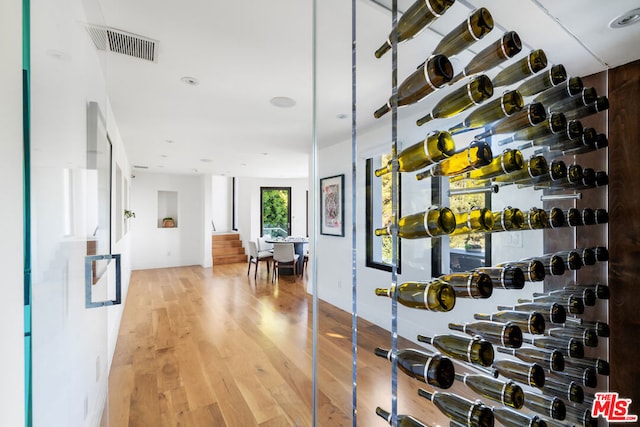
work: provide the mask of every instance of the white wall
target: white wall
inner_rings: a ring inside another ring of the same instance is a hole
[[[141,269],[160,268],[189,265],[203,265],[205,237],[209,235],[211,227],[204,229],[205,195],[205,178],[200,175],[174,175],[147,173],[134,171],[135,178],[132,178],[131,208],[136,212],[136,217],[132,225],[132,269]],[[178,193],[177,228],[158,228],[158,191],[174,191]]]
[[[0,180],[3,184],[0,191],[2,203],[0,211],[0,224],[6,225],[3,229],[3,237],[0,241],[0,257],[2,268],[2,277],[0,307],[2,318],[0,325],[0,340],[3,344],[0,354],[0,364],[3,368],[2,379],[0,386],[0,411],[4,425],[19,426],[24,425],[24,376],[23,253],[22,225],[23,221],[22,198],[22,96],[21,1],[14,0],[0,2],[0,49],[3,53],[3,59],[0,63],[0,81],[2,96],[0,104]]]
[[[225,176],[211,176],[211,196],[212,218],[217,232],[226,232],[232,230],[232,214],[231,210],[232,204],[232,179]]]
[[[238,193],[238,230],[244,242],[251,240],[255,241],[260,235],[260,216],[261,212],[260,199],[260,187],[291,187],[291,236],[306,236],[307,231],[306,214],[306,195],[308,188],[308,183],[307,179],[293,179],[237,178]],[[245,243],[245,250],[247,246]]]

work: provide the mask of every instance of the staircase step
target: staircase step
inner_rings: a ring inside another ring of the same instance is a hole
[[[219,241],[212,241],[212,248],[222,247],[226,248],[237,247],[242,247],[243,245],[241,240],[221,240]]]
[[[212,242],[215,241],[237,240],[241,239],[240,238],[238,233],[230,233],[226,234],[212,234]]]
[[[224,255],[220,256],[213,256],[213,265],[227,264],[238,263],[247,263],[247,256],[245,255]]]
[[[240,245],[239,247],[213,247],[212,250],[212,256],[233,255],[240,255],[240,254],[244,255],[246,253],[245,252],[244,248]]]

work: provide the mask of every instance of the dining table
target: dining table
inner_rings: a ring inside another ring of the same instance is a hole
[[[269,238],[265,239],[265,243],[276,244],[294,244],[294,251],[299,257],[295,267],[295,272],[291,269],[282,269],[281,274],[287,274],[291,275],[296,274],[302,274],[304,255],[304,245],[309,243],[308,237],[302,237],[288,236],[290,237],[278,238]]]

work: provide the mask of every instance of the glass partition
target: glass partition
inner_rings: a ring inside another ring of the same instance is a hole
[[[493,29],[449,56],[452,79],[470,63],[478,65],[481,58],[502,40],[515,40],[502,22],[494,22],[488,10],[477,11],[466,2],[455,2],[424,30],[394,45],[393,23],[395,7],[399,21],[410,14],[429,14],[426,4],[442,6],[453,2],[428,2],[355,0],[351,5],[318,3],[317,107],[318,161],[316,179],[346,173],[347,211],[355,210],[353,229],[346,228],[345,238],[317,236],[317,296],[319,300],[318,350],[316,354],[318,395],[329,400],[317,402],[318,426],[327,422],[327,411],[342,422],[349,418],[354,425],[382,425],[381,416],[396,426],[399,414],[409,414],[429,425],[448,425],[451,419],[423,398],[437,390],[491,406],[502,406],[457,380],[445,387],[423,382],[425,370],[408,375],[402,366],[403,349],[417,349],[429,364],[436,350],[450,357],[457,374],[489,375],[486,368],[452,356],[430,338],[451,335],[454,340],[470,339],[472,333],[453,330],[486,318],[497,319],[494,312],[526,310],[525,301],[536,299],[536,303],[564,302],[556,291],[576,283],[588,285],[592,276],[606,281],[604,261],[556,276],[543,271],[544,281],[535,275],[548,268],[546,254],[607,244],[606,225],[568,226],[551,221],[551,207],[582,209],[584,198],[590,206],[606,209],[606,188],[554,177],[528,168],[530,158],[543,156],[548,165],[561,161],[606,170],[606,156],[576,154],[576,140],[559,150],[561,136],[542,130],[551,111],[544,107],[544,119],[535,124],[527,110],[537,94],[528,92],[517,109],[510,111],[504,98],[524,82],[533,87],[551,67],[551,58],[540,70],[516,72],[513,63],[523,64],[537,47],[535,38],[517,42],[517,51],[482,71],[491,83],[491,97],[460,103],[470,93],[473,75],[435,87],[421,66],[445,46],[441,40],[456,40],[454,32],[472,31],[471,20],[482,20]],[[445,281],[457,295],[454,308],[436,312],[422,293]],[[434,152],[417,156],[430,137],[449,131],[456,149],[439,160],[430,159]],[[607,319],[606,301],[601,300],[582,314],[569,312],[569,324]],[[458,223],[454,233],[434,229],[444,225],[428,218],[435,208],[450,208]],[[456,157],[460,163],[470,161],[479,140],[491,152],[486,161],[458,170],[447,159]],[[551,390],[520,384],[531,402],[521,410],[526,417],[542,410],[533,404],[537,396],[550,396]],[[508,343],[494,340],[487,332],[496,366],[524,361],[497,349]],[[473,295],[471,275],[488,275],[492,284],[489,298]],[[398,193],[390,210],[397,216],[389,218],[384,208],[386,180],[392,177],[398,182]],[[425,86],[420,103],[401,98],[416,87],[403,83],[413,76]],[[351,128],[336,125],[335,117],[344,116],[351,88],[353,105]],[[538,338],[522,320],[516,325],[523,334],[522,348],[537,349],[530,341]],[[397,250],[389,260],[389,236],[375,236],[376,228],[400,236]],[[587,406],[566,400],[572,418]],[[588,357],[606,357],[606,346],[587,350]],[[372,172],[391,163],[392,172],[379,177]],[[391,48],[379,58],[373,54],[388,41]],[[477,217],[466,213],[487,209],[482,225]],[[505,370],[497,379],[503,384],[514,376]],[[564,324],[553,324],[545,311],[547,329],[562,328]],[[441,115],[420,125],[416,122],[428,114],[435,115]],[[401,292],[404,285],[414,290],[410,298]],[[339,375],[329,375],[325,370],[328,362]],[[594,391],[607,389],[605,376]],[[537,127],[533,137],[519,130]],[[543,351],[560,350],[558,341]],[[328,21],[334,22],[330,33],[323,29]],[[519,121],[506,119],[520,110]],[[349,334],[357,351],[349,351]],[[495,107],[488,113],[480,107],[491,104]],[[558,329],[554,334],[571,333],[569,329]],[[558,375],[560,383],[568,378],[566,373]],[[512,156],[517,169],[508,169]],[[493,117],[479,124],[477,117]],[[606,131],[603,122],[598,123],[599,132]],[[557,374],[547,369],[546,378]],[[419,397],[418,387],[428,392]],[[355,318],[357,327],[347,328]],[[378,119],[373,112],[386,112]]]
[[[108,130],[109,108],[106,95],[106,54],[98,49],[87,32],[86,24],[103,25],[104,21],[98,1],[78,1],[60,3],[30,2],[31,33],[30,154],[31,230],[32,292],[32,366],[33,380],[31,421],[33,425],[108,425],[108,373],[117,330],[109,322],[110,305],[117,301],[116,288],[119,284],[119,261],[112,260],[116,235],[111,231],[117,229],[120,237],[121,226],[114,226],[123,213],[113,214],[114,205],[122,209],[122,204],[114,202],[112,143]]]

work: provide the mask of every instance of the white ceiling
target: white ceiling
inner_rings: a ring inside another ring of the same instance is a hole
[[[211,173],[216,175],[289,178],[307,176],[313,137],[313,20],[311,0],[233,1],[207,0],[100,0],[105,22],[108,26],[157,40],[159,44],[158,61],[154,63],[109,52],[106,68],[109,98],[132,165],[145,166],[152,172],[175,173]],[[639,0],[458,0],[430,29],[400,46],[398,75],[401,80],[429,55],[439,37],[465,19],[470,10],[483,6],[488,8],[496,21],[496,29],[466,52],[453,59],[454,66],[462,68],[473,53],[499,38],[505,30],[516,30],[526,45],[518,59],[531,49],[544,49],[551,64],[563,63],[571,75],[584,76],[640,58],[640,24],[620,29],[610,29],[608,23],[620,14],[640,6]],[[351,134],[351,2],[344,0],[317,0],[317,142],[322,146],[349,139]],[[357,43],[358,129],[378,126],[369,113],[385,102],[389,91],[388,68],[376,66],[375,62],[390,61],[390,54],[376,61],[372,53],[386,38],[390,27],[390,12],[369,0],[357,0]],[[277,95],[293,98],[297,104],[290,108],[276,108],[268,102]],[[185,76],[197,78],[200,85],[190,86],[180,81]],[[413,2],[399,0],[399,10],[405,10]]]

